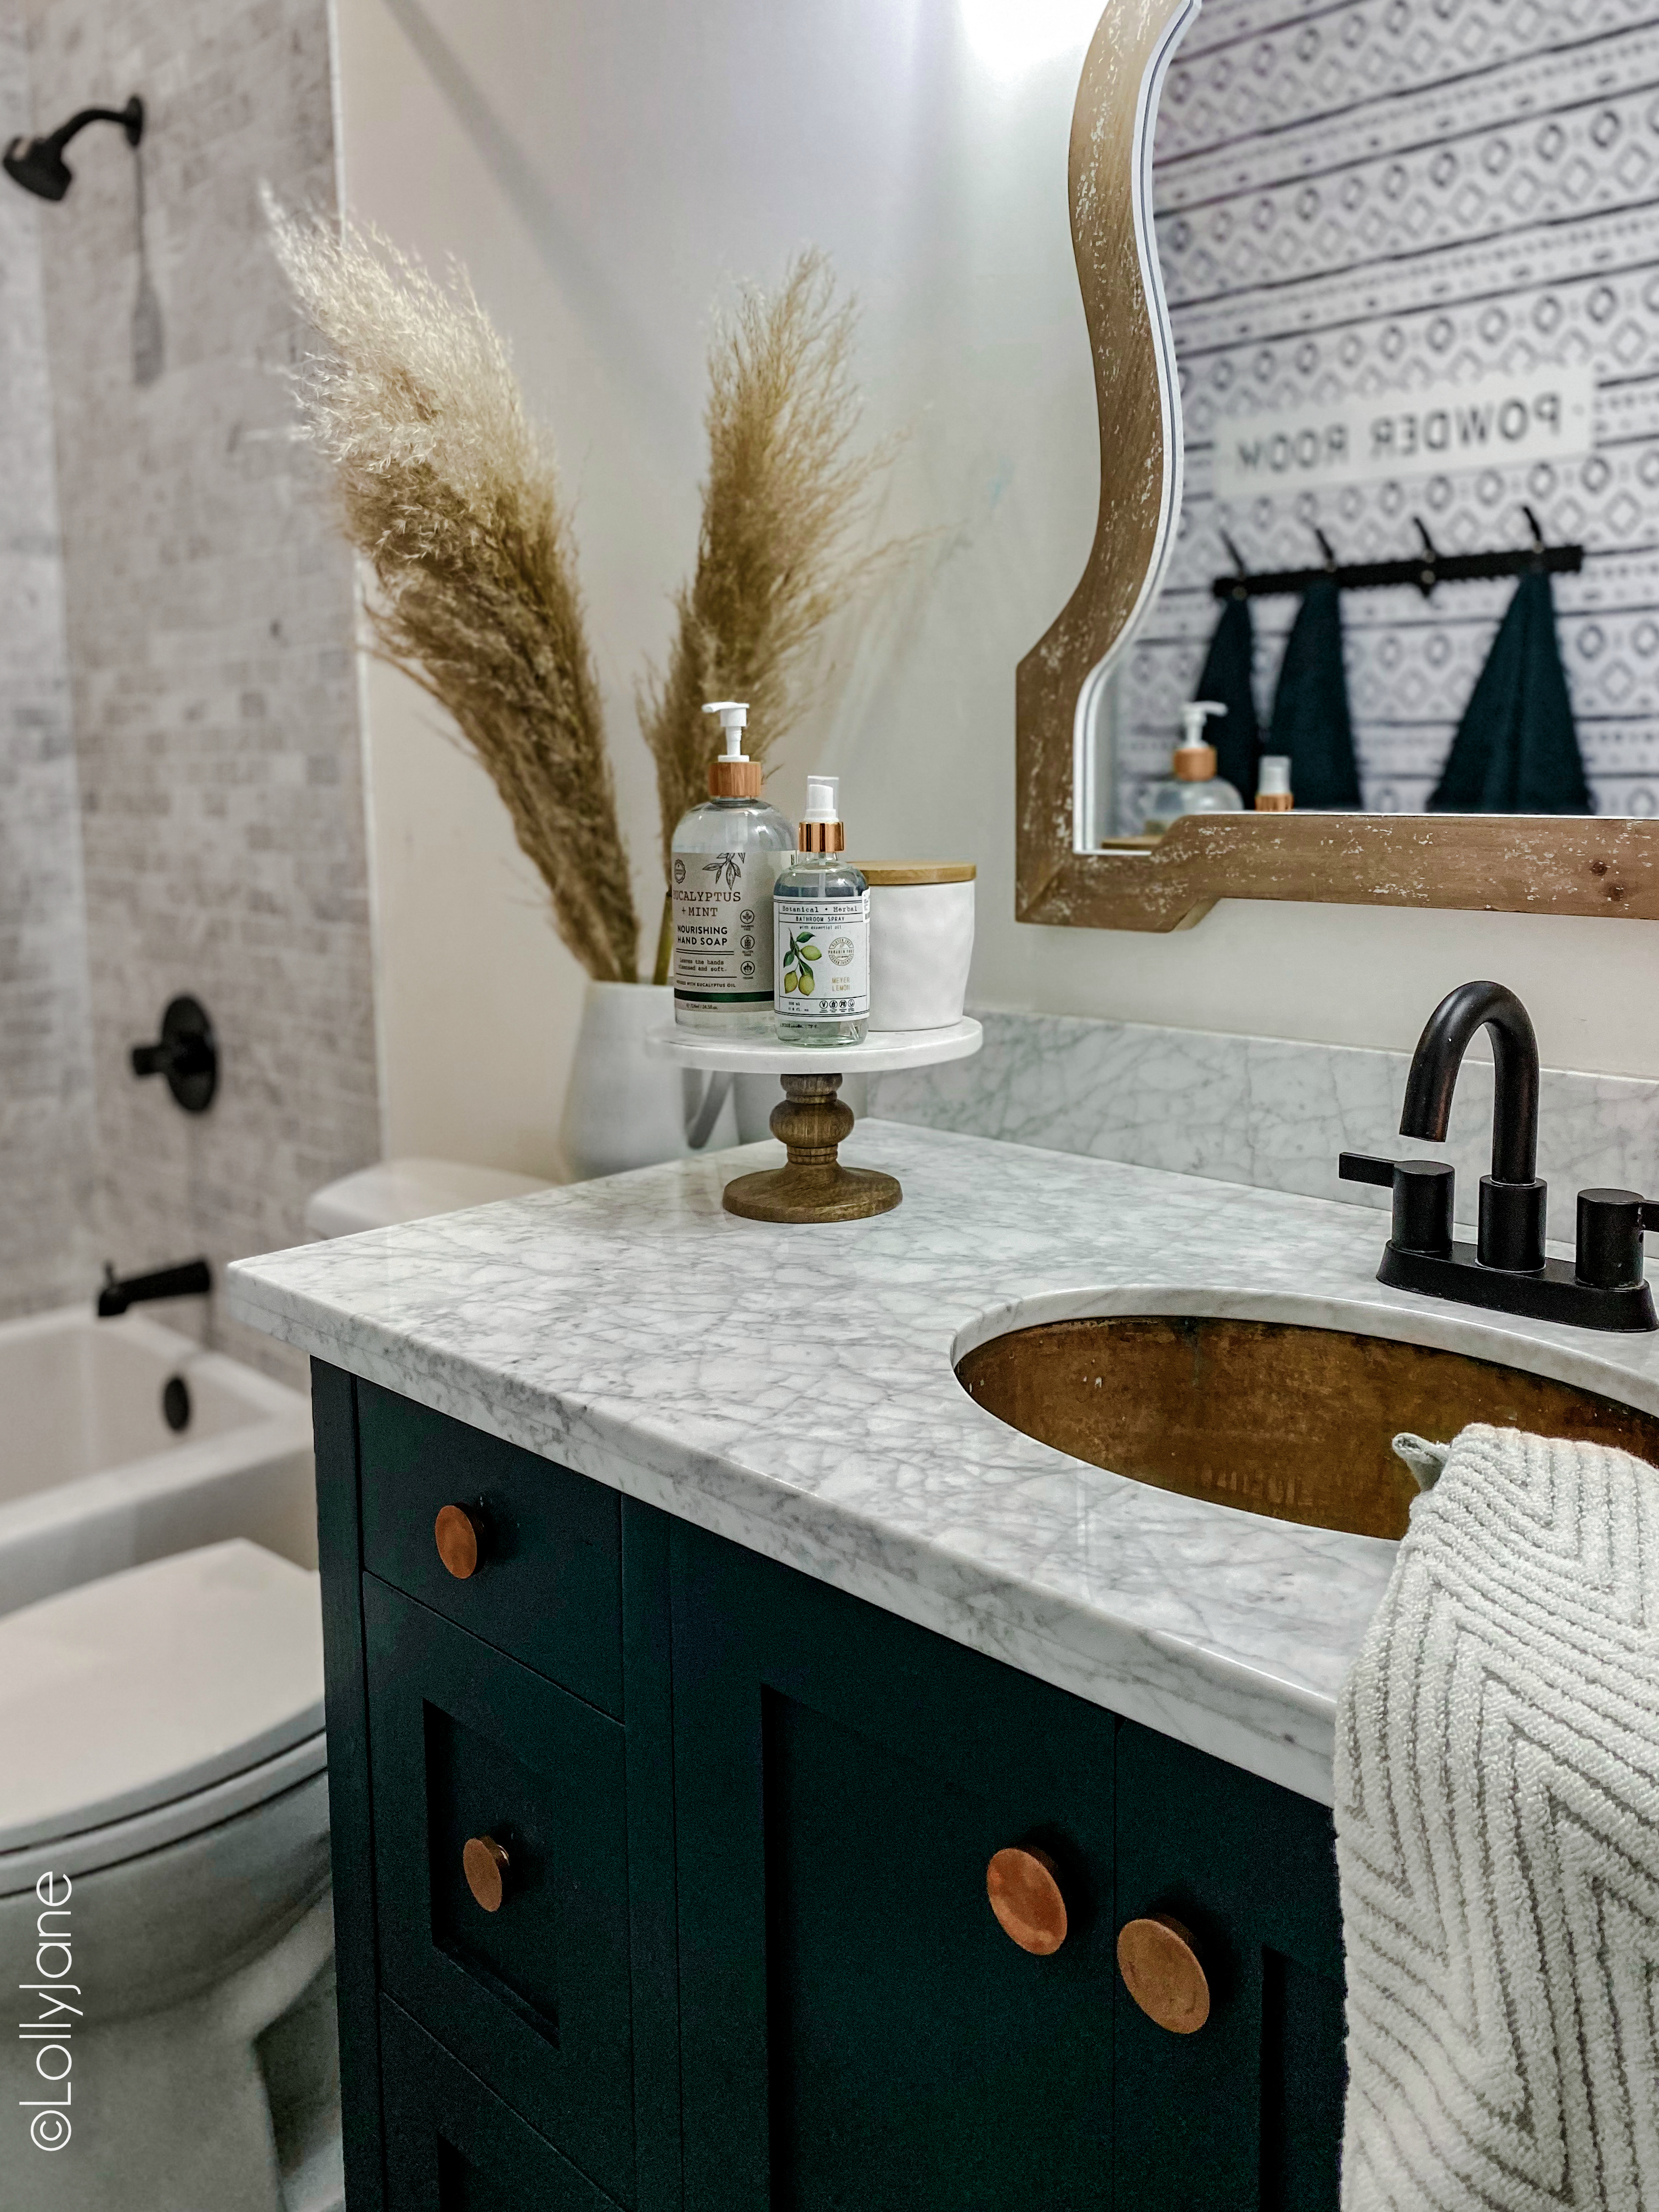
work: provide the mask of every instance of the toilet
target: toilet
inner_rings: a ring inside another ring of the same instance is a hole
[[[20,2006],[7,2079],[18,2126],[3,2154],[6,2212],[337,2212],[343,2200],[335,2045],[321,1630],[318,1577],[241,1538],[159,1559],[49,1597],[0,1620],[0,1959]]]
[[[313,1193],[306,1207],[306,1226],[315,1237],[328,1239],[525,1195],[550,1187],[540,1179],[516,1172],[431,1158],[418,1157],[388,1159],[348,1175]]]

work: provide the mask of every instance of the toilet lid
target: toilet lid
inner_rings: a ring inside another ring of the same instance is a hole
[[[323,1667],[319,1577],[255,1544],[239,1539],[163,1559],[42,1600],[0,1620],[0,1853],[134,1816],[240,1773],[322,1729]]]

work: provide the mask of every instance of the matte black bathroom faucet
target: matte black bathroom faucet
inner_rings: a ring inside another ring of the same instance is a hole
[[[1473,1247],[1452,1237],[1455,1170],[1445,1163],[1343,1153],[1338,1164],[1340,1177],[1393,1189],[1393,1229],[1377,1275],[1386,1285],[1462,1303],[1603,1330],[1655,1330],[1659,1322],[1643,1273],[1643,1230],[1659,1227],[1659,1204],[1627,1190],[1589,1189],[1578,1194],[1577,1260],[1574,1266],[1545,1257],[1547,1186],[1536,1175],[1540,1077],[1537,1044],[1531,1020],[1516,994],[1492,981],[1462,984],[1440,1002],[1422,1033],[1408,1073],[1401,1134],[1437,1143],[1446,1138],[1455,1083],[1468,1046],[1483,1025],[1492,1033],[1496,1073],[1492,1170],[1480,1182],[1477,1243]]]
[[[210,1265],[205,1259],[198,1259],[142,1275],[118,1279],[112,1266],[106,1266],[105,1282],[95,1302],[98,1318],[118,1317],[137,1304],[187,1296],[210,1296],[212,1286]]]

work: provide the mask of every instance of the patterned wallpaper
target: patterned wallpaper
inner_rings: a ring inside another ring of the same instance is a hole
[[[1561,637],[1587,768],[1600,811],[1651,814],[1659,808],[1659,24],[1650,0],[1210,0],[1169,77],[1157,137],[1157,223],[1184,390],[1188,473],[1180,544],[1169,583],[1130,659],[1118,701],[1119,827],[1136,826],[1147,780],[1164,772],[1181,701],[1189,696],[1218,609],[1207,586],[1232,567],[1219,538],[1227,531],[1255,569],[1316,564],[1316,522],[1345,561],[1400,557],[1415,550],[1414,514],[1448,552],[1529,543],[1521,503],[1531,502],[1552,539],[1585,544],[1584,574],[1556,580]],[[1224,503],[1212,491],[1213,438],[1219,416],[1560,363],[1592,363],[1598,380],[1595,451],[1586,459]],[[1513,585],[1500,582],[1351,596],[1345,604],[1350,693],[1368,805],[1410,811],[1426,800]],[[1256,601],[1259,702],[1266,711],[1294,603]]]

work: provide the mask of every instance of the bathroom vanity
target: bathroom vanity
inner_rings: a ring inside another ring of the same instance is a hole
[[[763,1155],[753,1147],[241,1264],[232,1273],[236,1311],[313,1356],[350,2212],[943,2208],[1334,2208],[1342,2094],[1341,1947],[1329,1807],[1334,1703],[1394,1557],[1410,1480],[1376,1456],[1402,1389],[1450,1420],[1530,1417],[1640,1443],[1659,1437],[1657,1346],[1444,1306],[1377,1284],[1378,1217],[1353,1207],[885,1124],[854,1137],[902,1175],[906,1204],[877,1221],[793,1230],[735,1220],[720,1191]],[[1340,1432],[1358,1480],[1304,1481]]]

